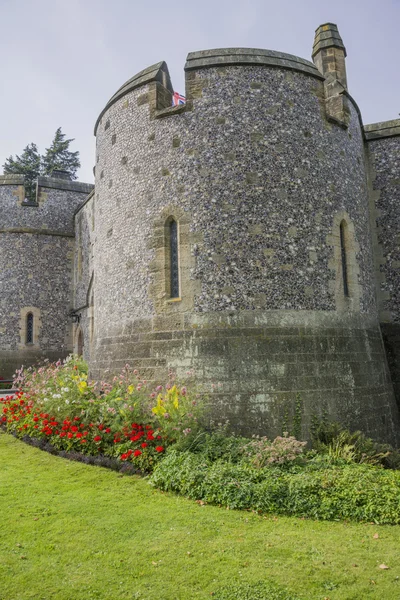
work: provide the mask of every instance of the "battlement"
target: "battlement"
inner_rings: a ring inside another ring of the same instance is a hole
[[[41,196],[43,190],[50,189],[88,195],[94,188],[95,185],[71,180],[67,172],[59,171],[55,171],[53,177],[48,177],[42,176],[38,177],[36,184],[36,194],[35,201],[28,202],[25,198],[24,186],[25,184],[25,176],[21,174],[10,174],[0,175],[0,186],[4,187],[9,186],[13,187],[17,185],[20,190],[12,192],[14,196],[18,196],[19,200],[19,205],[29,207],[34,207],[39,205]]]
[[[14,174],[7,174],[3,175],[0,175],[0,186],[24,185],[25,181],[25,179],[24,175]]]
[[[400,119],[395,119],[387,121],[366,125],[365,124],[364,129],[365,137],[367,141],[397,136],[400,136]]]

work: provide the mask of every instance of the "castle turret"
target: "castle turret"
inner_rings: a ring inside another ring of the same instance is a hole
[[[334,121],[346,127],[349,121],[349,109],[346,95],[347,89],[347,80],[345,60],[347,53],[336,24],[326,23],[318,27],[315,34],[312,56],[315,65],[325,78],[325,85],[324,83],[327,118]]]
[[[82,311],[81,329],[89,341],[91,376],[97,380],[110,379],[127,363],[136,367],[147,380],[161,382],[171,370],[183,379],[189,370],[210,390],[208,401],[215,422],[228,420],[238,433],[276,436],[301,410],[302,436],[306,436],[314,415],[326,412],[352,429],[360,429],[377,439],[396,442],[398,417],[377,317],[363,132],[357,106],[345,90],[344,47],[331,25],[318,36],[314,57],[320,68],[299,57],[269,50],[240,48],[214,49],[189,53],[186,64],[186,105],[165,107],[170,85],[165,64],[161,62],[133,76],[109,101],[96,122],[96,191],[92,210],[87,203],[77,214],[76,223],[82,222],[82,240],[94,221],[96,230],[91,234],[93,277],[90,281],[84,266],[81,279],[88,291],[78,302],[90,306],[91,317]],[[321,111],[315,96],[327,107]]]

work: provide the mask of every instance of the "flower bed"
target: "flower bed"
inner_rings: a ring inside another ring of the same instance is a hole
[[[93,456],[102,455],[118,458],[122,462],[130,462],[143,471],[151,471],[167,447],[196,428],[199,414],[197,403],[188,396],[186,388],[170,382],[153,390],[149,389],[146,381],[140,380],[137,371],[131,371],[128,365],[112,384],[88,382],[86,364],[75,356],[61,363],[48,364],[36,370],[19,371],[14,383],[23,389],[17,394],[0,399],[2,407],[0,422],[7,431],[18,436],[45,440],[56,450]]]

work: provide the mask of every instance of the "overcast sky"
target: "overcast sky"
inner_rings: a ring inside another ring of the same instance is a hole
[[[359,105],[365,124],[398,118],[400,110],[400,43],[399,38],[400,0],[339,0],[328,2],[321,0],[215,0],[190,1],[86,0],[0,0],[0,56],[1,66],[0,89],[0,171],[6,157],[20,153],[28,143],[35,142],[41,152],[50,144],[56,129],[60,126],[68,138],[75,138],[70,150],[79,150],[82,164],[79,174],[80,181],[93,182],[94,144],[93,127],[97,117],[109,98],[128,79],[141,70],[160,60],[167,62],[175,90],[184,93],[184,65],[187,52],[222,47],[248,47],[272,49],[297,55],[310,60],[315,28],[326,22],[336,22],[347,50],[347,69],[349,90]]]

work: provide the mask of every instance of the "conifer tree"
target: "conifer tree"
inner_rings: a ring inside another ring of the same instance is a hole
[[[25,196],[30,201],[35,201],[35,194],[36,180],[41,171],[41,157],[38,151],[36,144],[32,143],[27,145],[20,156],[16,155],[15,159],[11,156],[7,158],[3,166],[4,173],[20,174],[25,176]]]
[[[69,147],[70,143],[74,141],[73,139],[65,139],[65,134],[62,133],[61,126],[56,131],[54,138],[50,147],[45,150],[45,153],[42,157],[42,171],[44,175],[51,176],[54,170],[64,170],[68,172],[73,180],[77,178],[76,172],[80,166],[79,156],[79,152],[70,152]]]

